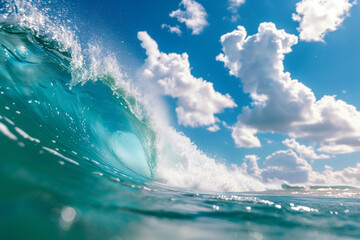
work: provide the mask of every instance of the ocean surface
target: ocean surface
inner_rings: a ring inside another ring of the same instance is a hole
[[[115,59],[107,57],[100,59],[94,55],[103,50],[93,45],[84,53],[79,44],[75,33],[60,23],[52,20],[35,6],[26,1],[8,1],[1,3],[0,34],[0,239],[187,239],[360,239],[360,189],[348,187],[322,187],[298,188],[285,185],[273,188],[265,187],[247,176],[229,176],[234,182],[225,186],[222,179],[211,179],[212,172],[203,179],[198,166],[218,168],[226,174],[224,167],[206,158],[193,147],[176,148],[176,144],[191,145],[182,134],[177,134],[170,128],[161,127],[161,121],[155,124],[143,95],[137,92],[123,74]],[[180,167],[177,162],[183,159],[199,163],[192,166],[193,172]]]

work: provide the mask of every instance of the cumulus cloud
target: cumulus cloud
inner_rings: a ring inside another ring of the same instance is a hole
[[[306,160],[298,156],[294,151],[290,150],[280,150],[270,155],[265,159],[264,164],[265,168],[259,168],[257,162],[260,159],[255,155],[250,155],[245,156],[244,163],[240,167],[244,173],[248,174],[263,182],[276,182],[283,181],[287,183],[295,184],[304,183],[308,183],[310,175],[312,171],[312,167],[308,164]]]
[[[294,139],[285,139],[282,143],[290,149],[291,149],[295,151],[302,157],[306,159],[310,159],[314,160],[319,159],[326,159],[330,158],[330,156],[325,154],[319,154],[321,155],[316,154],[314,148],[311,146],[306,146],[299,143]]]
[[[240,78],[243,85],[243,91],[249,95],[252,100],[251,106],[243,107],[242,112],[238,117],[238,122],[233,126],[232,137],[238,147],[260,147],[260,141],[255,135],[259,132],[278,132],[287,134],[292,138],[305,138],[310,139],[320,144],[318,151],[333,154],[354,152],[360,150],[360,114],[355,107],[341,100],[337,100],[335,96],[324,96],[318,101],[312,90],[297,80],[291,78],[290,73],[284,71],[283,61],[286,53],[291,52],[291,47],[299,41],[295,35],[288,34],[283,30],[278,30],[274,23],[261,23],[256,34],[248,36],[244,27],[240,26],[235,30],[222,36],[221,41],[223,48],[223,53],[217,56],[217,60],[222,61],[229,70],[230,74]]]
[[[262,171],[262,177],[264,181],[284,180],[290,183],[308,183],[309,175],[312,170],[312,168],[305,159],[299,157],[294,151],[290,150],[285,150],[283,151],[278,151],[274,153],[267,157],[264,163],[268,167]]]
[[[293,20],[300,23],[298,30],[300,33],[300,39],[306,41],[322,41],[327,33],[337,30],[344,20],[345,18],[349,16],[349,12],[351,8],[357,1],[350,2],[349,0],[302,0],[296,4],[296,12],[298,13],[292,15]]]
[[[325,166],[325,170],[321,172],[314,171],[309,163],[303,158],[299,156],[292,150],[281,150],[275,152],[267,157],[264,162],[264,168],[259,168],[257,162],[260,159],[255,155],[251,155],[245,156],[244,162],[239,168],[243,173],[248,174],[261,181],[266,182],[281,182],[293,184],[312,185],[344,185],[360,186],[360,164],[358,164],[354,167],[349,167],[335,172],[330,166]]]
[[[260,159],[258,156],[254,155],[246,155],[244,161],[245,162],[241,165],[241,169],[245,170],[245,173],[250,175],[256,178],[257,179],[262,180],[262,176],[261,175],[262,171],[263,170],[259,169],[257,161]]]
[[[234,22],[238,20],[239,19],[238,8],[245,3],[245,0],[228,0],[228,6],[229,4],[228,10],[230,10],[233,14],[231,20]]]
[[[330,185],[328,184],[335,185],[342,184],[355,186],[359,187],[360,185],[360,163],[359,163],[354,167],[348,167],[342,170],[336,171],[335,171],[330,167],[329,166],[325,166],[325,170],[321,173],[317,172],[312,172],[311,176],[310,181],[311,182],[315,184],[323,184]]]
[[[151,83],[157,83],[161,94],[167,95],[177,99],[177,106],[176,111],[179,124],[192,127],[213,125],[220,120],[214,115],[221,112],[226,108],[232,108],[236,106],[229,94],[224,95],[215,91],[212,83],[206,81],[201,78],[196,78],[192,75],[187,53],[180,54],[172,53],[167,54],[159,51],[157,43],[145,32],[138,32],[138,38],[141,42],[141,46],[146,50],[147,58],[139,73],[139,77],[144,81]],[[210,130],[215,130],[215,126],[214,128]]]
[[[182,32],[181,31],[179,27],[180,26],[171,26],[167,24],[162,24],[161,27],[163,29],[169,29],[167,30],[171,33],[175,33],[179,36],[180,36]]]
[[[259,139],[253,134],[257,134],[257,130],[248,126],[242,124],[238,122],[234,127],[230,128],[231,130],[232,128],[232,137],[236,145],[239,146],[247,148],[260,147],[261,145]]]
[[[170,13],[170,17],[176,17],[179,22],[184,23],[187,27],[188,28],[192,30],[192,34],[196,35],[201,33],[208,24],[206,17],[207,19],[207,14],[203,6],[197,2],[193,0],[182,0],[180,4],[181,5],[183,6],[185,10],[178,9]]]

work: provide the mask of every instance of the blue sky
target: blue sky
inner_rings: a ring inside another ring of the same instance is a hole
[[[173,53],[179,54],[187,53],[192,77],[213,83],[213,90],[224,96],[228,93],[236,107],[230,107],[231,103],[224,99],[220,101],[228,107],[220,107],[214,116],[220,120],[216,124],[221,128],[216,132],[211,132],[206,129],[214,124],[206,124],[202,126],[181,123],[175,109],[179,106],[179,97],[175,97],[176,91],[162,94],[170,115],[171,123],[178,131],[182,131],[204,152],[220,161],[228,163],[242,164],[246,155],[256,155],[259,169],[266,167],[265,158],[283,149],[288,155],[293,153],[311,165],[314,171],[323,171],[326,164],[337,170],[341,170],[348,167],[355,167],[360,156],[356,141],[351,143],[351,149],[339,154],[332,151],[319,151],[320,147],[331,140],[325,137],[313,136],[311,131],[305,130],[308,119],[294,121],[301,127],[295,132],[296,137],[289,136],[292,129],[284,127],[276,128],[274,124],[268,124],[265,132],[256,122],[262,121],[266,124],[266,116],[258,120],[252,111],[248,120],[241,120],[241,127],[250,126],[258,132],[254,136],[261,142],[261,148],[253,142],[248,146],[236,143],[232,133],[238,121],[236,117],[242,114],[242,108],[248,106],[252,108],[249,92],[244,92],[244,82],[251,78],[248,73],[229,74],[230,68],[215,58],[221,53],[224,46],[220,41],[222,35],[233,32],[239,26],[243,26],[247,33],[247,37],[257,34],[259,25],[264,22],[274,23],[276,30],[284,29],[288,37],[297,38],[298,42],[290,46],[292,51],[284,53],[284,60],[280,62],[284,67],[284,72],[289,72],[292,80],[296,79],[310,90],[316,98],[315,103],[325,95],[334,96],[359,110],[360,100],[357,92],[360,86],[359,75],[360,52],[359,39],[360,7],[347,0],[338,1],[339,19],[344,22],[333,27],[330,23],[334,18],[328,9],[334,1],[330,0],[325,1],[328,5],[320,9],[309,0],[246,0],[229,10],[231,1],[223,0],[206,1],[156,0],[152,1],[138,0],[129,1],[95,0],[85,0],[74,3],[69,1],[68,14],[74,16],[73,22],[77,25],[82,39],[101,42],[104,47],[116,55],[135,80],[146,67],[155,67],[145,63],[148,56],[141,44],[150,39],[139,41],[138,32],[143,31],[157,43],[159,52],[166,54]],[[185,2],[203,6],[199,9],[206,12],[204,28],[194,34],[194,30],[170,15],[174,11],[186,12]],[[356,125],[350,125],[355,118],[347,123],[335,122],[331,126],[318,123],[313,125],[319,129],[328,127],[329,137],[335,127],[350,124],[346,131],[336,131],[337,144],[357,138],[356,131],[348,130]],[[296,5],[300,3],[307,6],[310,11],[305,11],[300,14],[304,23],[303,32],[311,31],[306,37],[301,37],[298,28],[301,20],[294,21],[292,15],[297,13]],[[299,148],[282,143],[287,139],[303,148],[311,148],[317,156],[322,154],[329,156],[325,159],[313,159],[309,156],[305,157]],[[314,114],[320,114],[322,118],[335,114],[341,118],[341,109],[335,113],[330,110],[315,110]],[[321,22],[316,20],[316,16],[312,16],[311,7],[316,12],[323,11],[328,20]],[[182,35],[169,32],[167,28],[161,28],[162,24],[178,27]],[[310,29],[316,23],[326,32],[324,37]],[[257,52],[256,44],[249,41],[242,46],[255,47],[249,54]],[[155,74],[150,80],[155,86],[162,77]],[[255,81],[266,81],[267,77],[265,73]],[[312,25],[306,25],[305,20],[308,16]],[[281,38],[280,32],[271,32],[275,36]],[[240,61],[244,65],[249,64],[245,58]],[[188,96],[179,96],[186,102]],[[342,104],[335,102],[334,109]],[[348,146],[341,146],[339,152]],[[229,50],[235,47],[228,45]],[[234,63],[239,60],[233,57]],[[327,27],[335,29],[327,31]],[[229,126],[224,128],[223,122]],[[272,50],[267,48],[262,51]],[[280,100],[287,102],[285,98]],[[306,135],[311,137],[300,137]]]

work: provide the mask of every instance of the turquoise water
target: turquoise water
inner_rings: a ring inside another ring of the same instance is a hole
[[[173,187],[157,177],[159,165],[158,131],[147,114],[138,95],[127,85],[121,81],[121,76],[114,71],[99,71],[94,63],[84,61],[72,42],[67,42],[53,29],[47,31],[32,22],[28,12],[20,19],[11,7],[7,10],[0,26],[0,151],[0,239],[220,239],[360,239],[360,190],[348,187],[303,189],[286,186],[279,190],[229,192],[196,190],[185,187]],[[241,189],[251,189],[247,185]]]

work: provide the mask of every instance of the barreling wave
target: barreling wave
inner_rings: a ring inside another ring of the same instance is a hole
[[[148,120],[139,112],[135,98],[125,85],[120,86],[119,81],[122,73],[114,68],[116,62],[112,59],[104,59],[106,67],[100,66],[95,66],[90,62],[89,67],[85,67],[86,63],[81,55],[80,48],[75,39],[69,32],[50,31],[51,27],[46,24],[48,33],[41,34],[40,26],[30,21],[33,17],[18,15],[24,11],[18,4],[12,6],[7,15],[0,24],[0,55],[1,103],[3,107],[0,111],[3,132],[17,132],[23,137],[28,135],[27,139],[36,139],[35,143],[43,150],[61,157],[73,163],[80,163],[79,158],[93,160],[102,164],[111,166],[129,174],[136,174],[148,178],[152,178],[156,164],[155,159],[156,152],[154,144],[155,138],[153,130],[149,126]]]
[[[47,154],[61,161],[80,165],[85,161],[99,165],[105,173],[109,170],[121,173],[139,180],[154,180],[177,187],[216,191],[238,191],[265,190],[265,185],[233,168],[217,162],[203,153],[185,136],[169,126],[165,117],[160,116],[159,112],[164,112],[160,102],[152,93],[139,93],[134,86],[134,82],[127,80],[115,58],[111,56],[103,56],[103,48],[88,43],[86,51],[82,49],[74,31],[61,22],[52,20],[30,2],[15,0],[6,2],[0,20],[0,99],[2,108],[0,110],[0,131],[7,137],[7,141],[14,141],[24,147],[29,147],[38,154]]]

